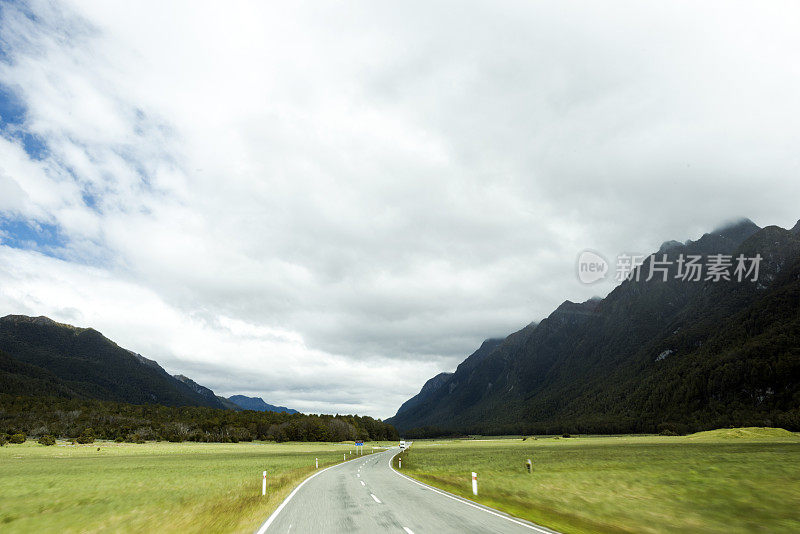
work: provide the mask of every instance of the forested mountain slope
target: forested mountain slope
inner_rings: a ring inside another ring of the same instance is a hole
[[[800,238],[796,232],[774,227],[760,228],[746,220],[706,235],[694,242],[666,242],[654,258],[660,261],[665,253],[672,262],[664,282],[660,273],[646,282],[654,256],[650,256],[640,268],[640,279],[625,280],[605,298],[580,303],[564,302],[547,318],[512,335],[474,365],[462,365],[423,401],[387,420],[409,435],[432,435],[446,431],[480,433],[587,432],[621,432],[700,429],[735,425],[800,427]],[[677,257],[700,254],[706,263],[716,254],[731,255],[735,267],[737,255],[762,256],[757,281],[710,280],[688,281],[678,277]]]
[[[0,319],[0,350],[5,353],[0,377],[5,392],[16,391],[24,395],[57,396],[124,402],[136,404],[160,404],[170,406],[204,406],[218,408],[226,407],[212,394],[208,395],[171,376],[155,362],[118,346],[95,330],[58,323],[45,317],[31,317],[19,315],[10,315]]]

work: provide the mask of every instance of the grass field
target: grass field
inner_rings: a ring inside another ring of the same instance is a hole
[[[236,444],[170,443],[125,444],[97,443],[89,445],[45,447],[30,441],[24,444],[0,446],[0,532],[252,532],[264,521],[296,484],[314,471],[315,457],[319,458],[320,468],[342,461],[342,454],[355,449],[352,445],[324,443],[240,443]],[[268,497],[261,497],[262,470],[268,471]],[[375,443],[369,443],[364,448],[367,454]]]
[[[486,440],[417,441],[403,454],[402,472],[430,484],[566,533],[751,532],[800,532],[800,436],[778,429],[732,429],[707,432],[682,437],[634,436]],[[471,491],[470,471],[478,472],[479,496],[474,498]],[[527,458],[533,459],[534,471],[530,476],[523,465]]]

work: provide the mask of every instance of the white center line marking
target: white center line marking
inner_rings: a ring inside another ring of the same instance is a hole
[[[366,486],[365,485],[364,481],[360,481],[362,486]]]
[[[360,474],[357,474],[357,477],[360,478]]]
[[[381,502],[374,494],[370,494],[373,499],[376,503],[381,504]]]
[[[412,530],[407,527],[403,527],[404,531],[408,534],[414,534]]]

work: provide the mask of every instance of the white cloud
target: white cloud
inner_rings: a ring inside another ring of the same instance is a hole
[[[0,247],[0,276],[4,283],[0,288],[0,309],[35,315],[43,314],[60,321],[81,325],[90,325],[106,334],[113,332],[113,339],[122,346],[156,359],[170,372],[188,374],[204,383],[213,384],[218,393],[229,395],[237,393],[261,395],[266,391],[300,410],[375,413],[404,400],[404,390],[414,386],[415,382],[436,370],[434,363],[389,362],[381,358],[358,361],[308,348],[299,334],[220,315],[210,320],[201,313],[186,313],[167,304],[154,292],[97,268],[78,265],[32,252]]]
[[[0,81],[19,95],[28,112],[22,128],[46,141],[49,152],[42,162],[28,158],[15,140],[0,139],[0,215],[56,224],[67,238],[62,261],[0,246],[3,308],[95,327],[122,344],[223,393],[259,393],[267,401],[315,411],[357,410],[386,417],[436,371],[452,368],[485,337],[506,334],[545,315],[563,299],[586,299],[599,288],[580,286],[573,271],[576,254],[586,247],[609,253],[655,249],[663,239],[696,237],[722,220],[745,214],[760,224],[793,225],[797,214],[800,74],[792,58],[800,43],[796,4],[591,3],[462,5],[458,10],[429,4],[321,6],[289,5],[77,1],[67,6],[34,2],[35,22],[11,4],[3,9],[2,34],[8,61],[0,63]]]

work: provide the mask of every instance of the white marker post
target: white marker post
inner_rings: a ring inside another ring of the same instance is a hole
[[[318,469],[318,458],[315,458],[315,468]]]
[[[398,469],[401,469],[402,463],[402,458],[398,458]]]
[[[343,461],[346,461],[346,454],[343,454]]]
[[[262,496],[265,496],[266,494],[267,473],[266,471],[265,471],[263,471],[262,490]]]
[[[474,495],[476,496],[478,495],[477,482],[477,474],[474,472],[472,472],[472,490]]]

